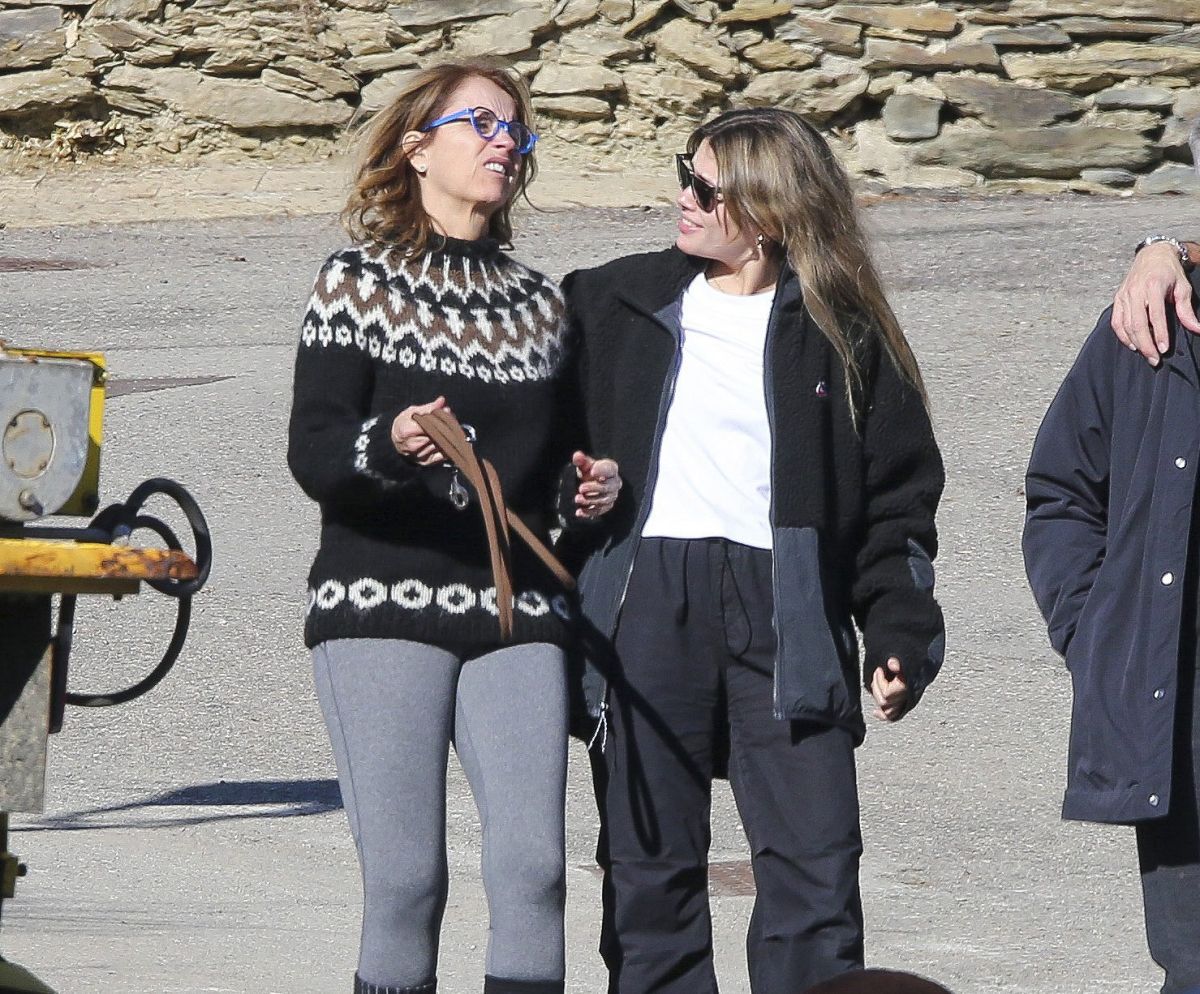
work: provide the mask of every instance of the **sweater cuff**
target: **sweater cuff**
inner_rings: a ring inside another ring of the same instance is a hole
[[[396,449],[391,439],[391,427],[394,417],[376,416],[364,422],[354,444],[354,465],[356,470],[386,487],[400,486],[415,479],[421,467],[402,456]]]
[[[426,466],[411,462],[397,451],[391,439],[391,426],[399,410],[391,414],[374,417],[363,423],[361,431],[355,443],[355,466],[358,471],[374,480],[386,490],[394,490],[415,484],[439,500],[449,501],[451,480],[454,474],[453,469],[444,463]]]

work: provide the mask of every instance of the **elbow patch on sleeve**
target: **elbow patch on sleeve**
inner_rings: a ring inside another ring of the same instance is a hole
[[[926,682],[930,682],[940,671],[944,662],[946,643],[946,636],[944,631],[939,633],[929,646],[927,660],[928,678]]]
[[[945,631],[939,633],[929,645],[926,658],[919,667],[917,673],[913,675],[912,688],[917,698],[922,695],[927,687],[939,674],[944,662],[946,643]]]
[[[909,549],[908,564],[914,585],[919,589],[926,591],[932,591],[935,583],[935,573],[930,556],[918,542],[911,538],[906,541]]]
[[[940,627],[925,649],[923,658],[913,660],[911,670],[907,674],[914,703],[919,700],[928,686],[938,675],[943,665],[946,646],[945,629]],[[909,551],[908,564],[914,586],[919,590],[931,594],[935,583],[935,571],[930,557],[922,545],[913,539],[907,541]]]

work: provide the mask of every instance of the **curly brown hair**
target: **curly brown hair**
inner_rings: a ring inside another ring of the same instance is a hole
[[[419,132],[440,114],[455,91],[465,82],[476,77],[492,82],[512,98],[517,108],[516,119],[532,128],[532,106],[526,83],[514,72],[482,62],[460,61],[436,65],[413,73],[388,105],[376,113],[361,129],[356,139],[357,150],[354,187],[340,217],[354,242],[372,241],[400,246],[410,255],[421,255],[429,251],[440,237],[423,206],[415,173],[408,160],[419,144],[404,148],[403,137],[410,132]],[[511,206],[537,174],[533,150],[521,157],[512,197],[490,218],[488,235],[507,246],[512,240]]]

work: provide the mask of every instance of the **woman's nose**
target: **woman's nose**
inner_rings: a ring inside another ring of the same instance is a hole
[[[507,149],[515,149],[517,144],[507,128],[502,125],[497,128],[496,134],[490,139],[489,144]]]

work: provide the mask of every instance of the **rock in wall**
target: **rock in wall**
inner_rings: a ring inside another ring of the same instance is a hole
[[[1166,190],[1195,188],[1188,135],[1200,109],[1200,0],[943,0],[921,4],[880,0],[258,0],[0,0],[0,144],[34,154],[68,158],[87,154],[274,155],[290,149],[325,155],[350,123],[383,105],[407,72],[437,59],[482,55],[513,66],[530,81],[544,142],[557,151],[655,169],[699,121],[730,107],[780,104],[801,112],[832,135],[853,171],[885,187]]]

